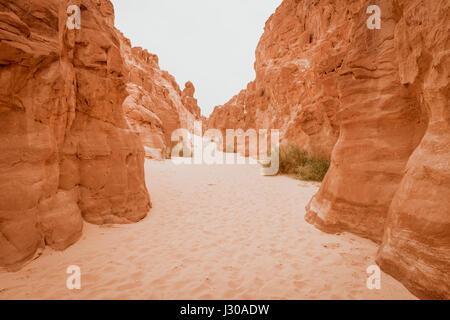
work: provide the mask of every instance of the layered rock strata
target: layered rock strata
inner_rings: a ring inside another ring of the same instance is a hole
[[[23,0],[1,0],[0,5],[0,138],[1,144],[0,167],[0,265],[14,270],[33,257],[38,250],[46,245],[61,250],[76,242],[82,234],[83,219],[94,224],[136,222],[145,217],[151,206],[144,178],[144,150],[138,134],[128,126],[122,104],[127,95],[126,69],[121,54],[120,39],[114,26],[114,12],[112,4],[106,0],[60,1],[56,0],[27,1]],[[81,8],[82,29],[67,29],[67,7],[74,4]]]
[[[217,107],[208,121],[208,127],[221,129],[230,128],[275,128],[281,130],[283,143],[294,143],[311,152],[331,156],[332,165],[318,193],[311,201],[307,209],[306,220],[327,232],[349,231],[371,239],[381,244],[377,260],[383,269],[404,283],[413,293],[422,298],[450,298],[450,171],[449,107],[450,3],[446,1],[402,0],[353,1],[327,0],[313,1],[285,0],[269,20],[256,52],[256,79],[244,90],[223,106]],[[381,29],[369,28],[374,11],[368,8],[374,5],[380,7]]]
[[[155,159],[165,159],[170,151],[171,143],[171,136],[174,130],[183,128],[194,131],[194,121],[201,121],[200,109],[194,96],[195,90],[193,83],[187,81],[185,89],[181,91],[174,77],[159,67],[158,56],[151,54],[146,50],[139,47],[132,47],[130,40],[121,35],[121,46],[128,77],[127,90],[128,95],[124,103],[124,110],[130,127],[140,134],[147,157]]]

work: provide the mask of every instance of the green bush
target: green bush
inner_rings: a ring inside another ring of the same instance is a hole
[[[309,181],[315,181],[322,182],[330,166],[330,161],[326,159],[315,157],[311,157],[305,150],[301,150],[298,146],[294,145],[280,146],[280,153],[279,174],[285,174],[294,175],[297,179]]]
[[[325,176],[329,169],[330,165],[330,161],[323,159],[318,159],[312,158],[314,159],[309,159],[307,163],[303,166],[299,166],[296,171],[296,177],[301,180],[322,182]]]
[[[284,174],[295,174],[298,167],[303,166],[307,163],[308,159],[308,155],[306,151],[302,150],[296,145],[292,145],[288,146],[281,146],[279,152],[279,173]]]

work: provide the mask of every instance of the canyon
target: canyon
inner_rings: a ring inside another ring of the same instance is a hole
[[[384,270],[399,280],[416,295],[423,298],[450,299],[450,137],[449,80],[450,58],[449,30],[450,4],[446,1],[397,0],[393,1],[351,1],[327,0],[315,1],[285,0],[266,24],[264,33],[256,50],[256,79],[223,106],[217,106],[208,121],[208,127],[221,129],[230,128],[271,128],[280,130],[283,144],[296,144],[310,153],[331,159],[331,167],[319,191],[312,199],[307,208],[306,220],[326,232],[338,232],[347,231],[370,239],[380,244],[377,261]],[[367,8],[375,3],[381,10],[381,29],[367,28]]]
[[[158,57],[139,47],[132,47],[130,40],[121,35],[121,47],[125,65],[128,71],[128,81],[126,90],[128,94],[123,104],[125,116],[131,129],[138,132],[143,143],[146,157],[160,160],[169,156],[171,148],[171,136],[173,131],[180,128],[184,128],[192,132],[194,128],[194,121],[201,121],[200,109],[194,96],[195,88],[192,82],[187,82],[183,91],[181,91],[174,77],[166,71],[160,70],[158,63]]]
[[[193,130],[195,121],[204,121],[204,129],[279,129],[282,145],[295,144],[313,155],[331,159],[331,167],[320,188],[306,207],[306,221],[327,233],[348,232],[371,240],[379,245],[376,261],[383,271],[394,277],[420,299],[450,299],[450,118],[449,97],[450,41],[450,2],[443,0],[285,0],[267,22],[256,51],[255,80],[223,106],[218,106],[207,120],[202,118],[193,83],[187,82],[182,91],[172,75],[160,69],[157,56],[132,44],[114,25],[114,8],[109,0],[44,1],[0,0],[0,265],[13,272],[40,254],[45,246],[62,251],[81,239],[84,222],[101,225],[134,223],[146,217],[152,206],[144,176],[144,158],[165,159],[171,149],[171,133],[178,128]],[[73,3],[81,8],[81,29],[67,30],[67,7]],[[375,3],[381,10],[381,29],[369,29],[367,8]]]
[[[61,1],[57,0],[27,1],[0,1],[0,137],[1,145],[0,170],[0,265],[10,270],[15,270],[40,253],[45,246],[62,251],[82,237],[83,221],[95,224],[116,224],[137,222],[144,218],[152,207],[144,178],[144,157],[163,159],[170,142],[170,133],[175,128],[188,128],[201,114],[193,95],[195,90],[190,82],[184,91],[180,90],[174,78],[167,72],[159,69],[157,57],[140,48],[132,48],[130,42],[114,26],[114,7],[108,0]],[[82,28],[70,30],[66,26],[68,5],[77,5],[81,10]]]

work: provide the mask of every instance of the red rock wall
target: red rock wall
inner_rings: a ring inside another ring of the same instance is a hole
[[[423,298],[450,298],[450,221],[449,128],[449,25],[450,3],[443,1],[417,1],[376,1],[382,11],[382,30],[369,30],[366,26],[368,2],[363,2],[361,7],[354,12],[353,19],[355,24],[353,40],[341,69],[338,89],[341,99],[339,113],[341,124],[341,134],[333,153],[332,166],[319,192],[312,200],[308,208],[307,220],[326,231],[344,230],[356,233],[382,243],[377,260],[383,269],[404,283],[413,293]]]
[[[124,65],[120,50],[120,40],[114,28],[114,9],[108,0],[82,0],[69,2],[82,8],[82,30],[68,30],[66,26],[68,1],[50,0],[33,1],[17,0],[1,0],[0,5],[0,137],[1,144],[0,165],[0,265],[13,270],[34,256],[37,250],[47,245],[61,250],[77,241],[82,231],[82,217],[90,223],[122,223],[135,222],[145,217],[151,205],[145,185],[143,164],[144,151],[138,134],[129,128],[121,105],[127,95]]]
[[[280,128],[284,142],[296,143],[312,152],[331,155],[332,166],[318,193],[311,201],[307,209],[306,220],[327,232],[349,231],[381,243],[377,261],[384,270],[404,283],[413,293],[422,298],[450,298],[450,161],[449,56],[450,2],[443,0],[316,0],[285,0],[269,20],[256,52],[256,80],[224,106],[217,107],[208,121],[209,128]],[[373,3],[381,7],[382,26],[380,30],[368,30],[366,22],[369,17],[366,10]]]
[[[338,71],[341,67],[343,56],[349,47],[351,25],[345,20],[350,14],[343,0],[338,6],[334,1],[322,1],[319,6],[310,1],[284,1],[266,23],[265,30],[256,50],[256,60],[255,65],[256,79],[236,96],[223,106],[216,107],[208,121],[208,128],[229,129],[279,129],[282,144],[296,144],[314,154],[329,158],[339,135],[339,128],[337,114],[339,103],[337,88]]]
[[[449,104],[450,94],[449,86],[450,72],[450,1],[408,1],[404,0],[399,3],[403,8],[403,14],[395,29],[395,45],[397,49],[398,72],[401,84],[407,86],[413,97],[413,102],[426,112],[428,120],[425,135],[409,159],[405,169],[405,174],[396,192],[389,209],[382,245],[378,255],[378,262],[385,270],[399,279],[420,297],[450,299],[450,108]]]
[[[353,39],[339,72],[338,91],[341,98],[339,112],[341,135],[333,152],[332,166],[319,193],[315,196],[310,205],[309,221],[327,230],[348,230],[380,242],[383,234],[386,215],[393,197],[403,176],[406,163],[414,150],[418,145],[426,129],[427,115],[415,98],[411,90],[399,81],[396,43],[393,39],[396,26],[401,14],[394,6],[392,1],[378,1],[381,6],[383,21],[381,30],[370,30],[366,27],[367,13],[367,5],[359,1],[350,19],[354,25],[352,31]]]
[[[170,148],[172,131],[183,127],[193,132],[194,122],[200,119],[200,110],[194,97],[195,89],[191,82],[186,83],[186,87],[182,93],[174,77],[166,71],[161,70],[158,64],[158,57],[139,47],[132,47],[130,41],[121,34],[121,45],[127,71],[128,82],[127,87],[128,96],[124,103],[125,114],[131,128],[139,133],[143,142],[147,157],[159,159],[165,158]]]

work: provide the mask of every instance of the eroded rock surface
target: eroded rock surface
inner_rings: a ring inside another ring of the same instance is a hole
[[[449,57],[450,5],[449,1],[399,0],[359,1],[322,0],[318,1],[285,0],[266,24],[265,32],[257,48],[255,68],[257,76],[254,82],[223,106],[217,107],[208,121],[208,127],[221,129],[232,128],[275,128],[281,130],[283,142],[296,143],[311,152],[332,156],[332,166],[319,192],[310,202],[306,219],[324,231],[333,232],[349,231],[371,239],[381,244],[377,260],[383,269],[401,281],[414,293],[422,298],[450,298],[450,160]],[[381,7],[381,29],[369,29],[366,23],[370,15],[367,10],[373,3]]]
[[[92,223],[126,223],[140,221],[150,209],[150,202],[144,179],[144,150],[138,134],[128,126],[122,104],[127,95],[126,69],[120,52],[120,39],[114,27],[114,12],[112,4],[106,0],[61,1],[57,0],[28,1],[22,0],[2,0],[0,4],[0,137],[1,145],[0,166],[0,265],[12,269],[19,267],[47,244],[56,249],[63,249],[77,241],[82,233],[83,219]],[[81,7],[82,30],[66,29],[67,8],[71,3]]]
[[[424,298],[450,298],[450,220],[449,129],[449,19],[450,7],[447,1],[378,1],[382,14],[382,29],[370,31],[366,26],[366,2],[361,7],[355,6],[352,42],[339,73],[338,93],[341,98],[338,116],[341,122],[341,134],[333,153],[332,166],[319,192],[312,200],[308,208],[307,220],[326,231],[350,231],[382,243],[378,258],[379,263],[383,269],[403,282],[413,293]]]
[[[131,127],[140,134],[145,149],[146,157],[157,159],[164,159],[170,151],[172,131],[183,128],[193,131],[195,121],[200,120],[200,109],[194,96],[195,90],[194,85],[190,82],[186,83],[186,88],[181,91],[174,77],[167,72],[160,69],[157,56],[139,47],[132,47],[130,41],[121,34],[121,47],[128,75],[127,89],[128,95],[124,103],[126,117]]]
[[[217,106],[208,121],[208,128],[227,129],[280,129],[282,144],[295,144],[315,155],[329,158],[339,135],[337,112],[339,101],[337,89],[337,71],[341,68],[343,56],[349,47],[351,25],[338,22],[348,15],[346,5],[336,6],[335,1],[325,1],[319,5],[310,4],[308,11],[302,9],[310,1],[284,1],[273,16],[266,22],[265,31],[256,50],[256,60],[255,65],[256,79],[223,106]]]
[[[397,49],[398,72],[401,84],[407,87],[411,93],[413,104],[419,106],[421,111],[427,114],[427,129],[423,138],[409,159],[405,169],[405,173],[390,206],[383,241],[377,260],[384,269],[398,278],[421,297],[440,299],[450,299],[450,108],[449,104],[450,94],[449,86],[450,56],[450,3],[446,1],[400,1],[403,8],[403,14],[395,29],[395,45]]]

